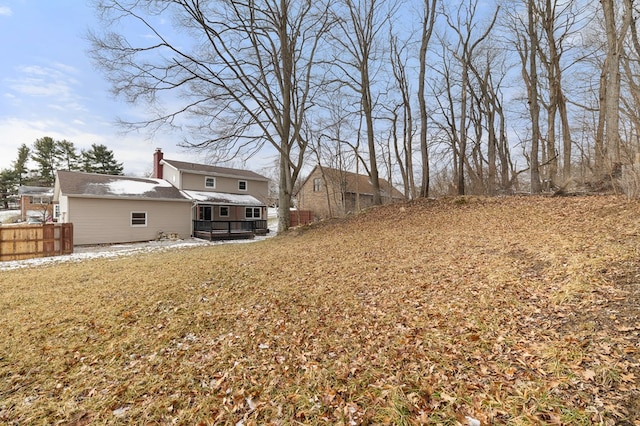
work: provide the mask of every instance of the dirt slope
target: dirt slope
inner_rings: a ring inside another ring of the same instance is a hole
[[[312,424],[640,424],[639,359],[640,202],[605,196],[578,198],[458,198],[382,207],[346,220],[324,223],[255,244],[186,249],[153,255],[144,254],[113,260],[96,260],[0,273],[0,421],[13,424]]]

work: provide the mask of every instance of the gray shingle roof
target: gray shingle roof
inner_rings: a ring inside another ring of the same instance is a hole
[[[173,200],[189,200],[182,192],[166,181],[161,179],[120,176],[68,171],[58,171],[58,184],[62,195],[104,198],[139,198]]]
[[[195,163],[185,162],[167,159],[163,159],[162,163],[166,164],[176,169],[193,173],[208,174],[214,176],[221,176],[257,180],[264,181],[268,181],[268,178],[252,171],[246,170],[223,167],[199,164]]]

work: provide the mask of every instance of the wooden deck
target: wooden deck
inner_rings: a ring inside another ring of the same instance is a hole
[[[214,231],[194,231],[194,237],[213,241],[216,240],[246,239],[252,239],[255,237],[255,233],[251,231],[235,231],[229,232],[212,230]]]

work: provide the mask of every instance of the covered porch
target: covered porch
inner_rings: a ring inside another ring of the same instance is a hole
[[[207,193],[205,200],[199,199],[195,202],[193,209],[193,218],[192,233],[194,237],[211,240],[236,239],[250,239],[258,235],[266,235],[269,231],[267,223],[267,207],[254,197],[247,195],[242,195]],[[200,192],[200,198],[204,198]]]

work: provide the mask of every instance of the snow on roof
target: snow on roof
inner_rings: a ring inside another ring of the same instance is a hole
[[[171,185],[166,181],[159,179],[152,179],[150,178],[145,181],[137,180],[128,180],[122,179],[109,182],[104,185],[108,188],[108,192],[118,195],[143,195],[143,194],[155,191],[157,187],[170,187]]]
[[[54,189],[53,187],[45,187],[27,186],[23,185],[18,187],[18,195],[53,195]]]
[[[242,194],[234,194],[215,192],[198,191],[184,190],[183,192],[190,198],[196,201],[209,202],[219,204],[247,205],[252,206],[261,206],[265,205],[253,196]]]
[[[179,190],[163,179],[120,176],[66,171],[57,171],[58,183],[61,195],[91,197],[109,197],[138,198],[189,201]]]

